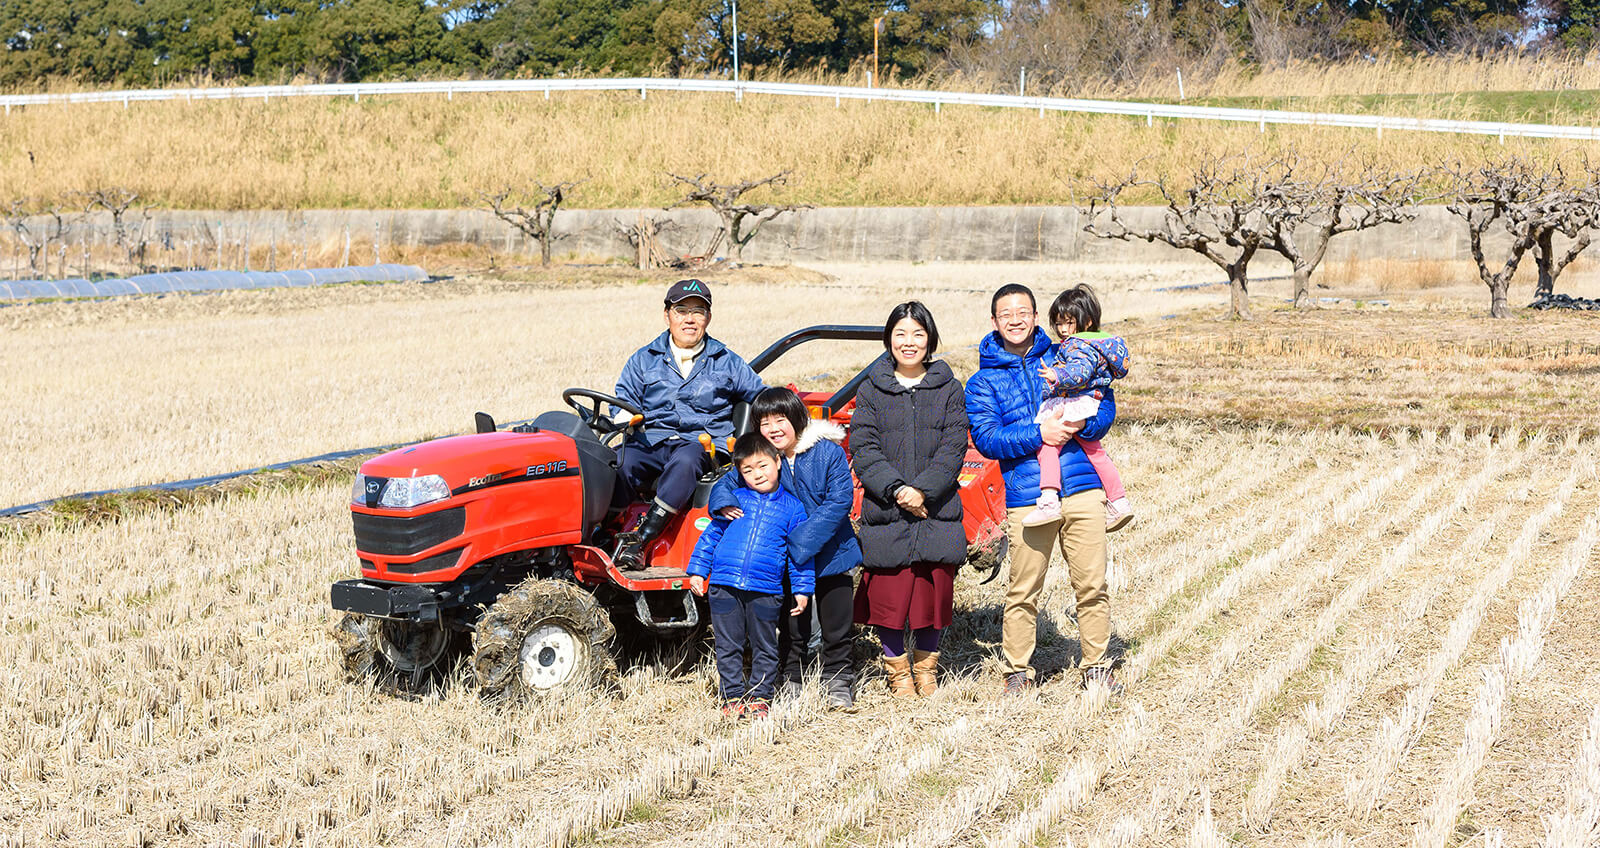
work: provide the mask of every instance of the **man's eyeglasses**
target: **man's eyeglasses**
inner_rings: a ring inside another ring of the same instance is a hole
[[[996,313],[994,317],[997,321],[1004,322],[1009,322],[1014,320],[1027,321],[1034,318],[1035,312],[1031,310],[1022,310],[1018,311],[1009,311]]]
[[[709,315],[709,308],[706,307],[677,305],[672,307],[673,314],[681,318],[686,318],[694,316],[705,317]]]

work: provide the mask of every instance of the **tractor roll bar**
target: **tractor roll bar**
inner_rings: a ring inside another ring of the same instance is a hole
[[[759,373],[791,349],[809,341],[822,340],[882,341],[883,329],[877,326],[824,324],[807,327],[793,332],[776,341],[749,362],[752,369]],[[854,397],[861,383],[867,375],[864,368],[830,397],[826,405],[830,416],[836,413]]]

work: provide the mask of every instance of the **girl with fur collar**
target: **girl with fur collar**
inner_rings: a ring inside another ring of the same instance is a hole
[[[855,496],[848,458],[840,444],[845,431],[833,422],[812,420],[802,400],[789,388],[767,388],[752,403],[752,418],[762,435],[783,455],[780,484],[804,503],[808,517],[789,537],[790,556],[797,562],[814,561],[816,585],[812,605],[815,615],[780,616],[778,698],[789,698],[800,694],[807,659],[820,663],[824,697],[830,707],[852,709],[855,677],[851,662],[850,637],[854,603],[854,571],[862,562],[861,551],[849,518]],[[743,484],[737,473],[725,474],[712,490],[708,509],[725,517],[737,517],[739,507],[733,490]],[[820,646],[812,651],[813,634],[820,631]]]

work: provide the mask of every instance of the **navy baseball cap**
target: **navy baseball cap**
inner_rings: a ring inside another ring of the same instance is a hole
[[[705,300],[708,306],[712,303],[712,298],[709,288],[705,283],[697,279],[685,279],[674,283],[668,290],[665,296],[664,305],[669,307],[688,298],[697,297]]]

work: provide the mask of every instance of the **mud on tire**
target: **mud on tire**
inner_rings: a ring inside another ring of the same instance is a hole
[[[531,579],[502,595],[479,619],[474,639],[473,668],[482,696],[491,700],[519,700],[593,689],[606,689],[615,685],[616,665],[611,649],[616,633],[608,614],[591,594],[572,584],[559,580]]]
[[[371,682],[394,693],[406,695],[424,694],[443,682],[461,659],[466,647],[464,635],[436,625],[422,625],[390,621],[347,612],[330,630],[340,650],[342,667],[349,682]]]

